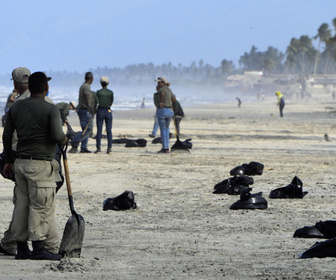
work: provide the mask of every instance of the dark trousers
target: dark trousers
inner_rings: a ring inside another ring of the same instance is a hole
[[[283,110],[285,106],[285,102],[282,98],[279,105],[280,113],[280,117],[283,117]]]
[[[85,129],[88,125],[88,127],[84,135],[80,134],[72,140],[75,142],[75,143],[81,141],[81,149],[87,149],[88,139],[92,129],[92,119],[91,121],[92,114],[87,111],[88,110],[82,109],[78,109],[77,113],[79,117],[81,127],[83,132],[84,132]]]
[[[177,118],[175,117],[174,119],[176,131],[177,135],[180,135],[180,123],[182,119],[183,118]]]
[[[112,123],[113,119],[112,114],[110,108],[99,108],[97,109],[96,122],[97,126],[96,145],[97,149],[101,149],[101,142],[102,132],[103,122],[105,121],[107,137],[108,141],[108,148],[109,150],[112,146]]]

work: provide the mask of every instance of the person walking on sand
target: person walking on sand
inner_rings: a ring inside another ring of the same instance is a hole
[[[28,88],[28,79],[31,74],[30,70],[25,67],[17,67],[12,72],[12,78],[15,90],[17,91],[19,97],[22,96],[31,96]],[[1,239],[0,248],[0,253],[4,255],[15,255],[17,246],[16,247],[16,242],[13,236],[12,231],[12,221],[15,213],[13,210],[12,219],[8,228],[4,233],[4,237]],[[17,137],[13,137],[13,142],[12,149],[16,152]],[[15,195],[13,197],[13,202],[15,206],[16,200]],[[13,190],[15,194],[16,183]],[[17,98],[15,101],[19,100]]]
[[[278,101],[277,106],[279,106],[280,114],[281,119],[283,116],[283,110],[285,106],[285,102],[284,97],[280,91],[278,91],[274,94],[278,97]]]
[[[163,77],[160,77],[155,80],[158,84],[158,94],[159,106],[157,110],[157,115],[159,123],[161,138],[162,145],[162,149],[157,153],[169,153],[169,127],[171,120],[173,116],[172,108],[173,94],[170,88],[167,79]]]
[[[174,123],[176,131],[176,135],[180,136],[180,123],[183,117],[184,117],[184,113],[182,108],[179,102],[179,101],[176,100],[176,96],[174,94],[173,97],[172,106],[174,113]]]
[[[141,106],[141,109],[145,109],[145,98],[143,98]]]
[[[238,102],[238,108],[240,108],[242,103],[240,98],[236,97],[236,98]]]
[[[79,145],[79,142],[81,142],[81,148],[80,153],[92,153],[88,150],[87,146],[90,134],[92,130],[92,120],[94,113],[94,107],[92,104],[92,94],[90,86],[93,81],[93,75],[90,71],[85,74],[85,82],[81,86],[79,90],[79,100],[77,109],[77,113],[79,117],[80,123],[82,130],[83,134],[78,134],[72,141],[72,147],[68,153],[77,153],[77,149]]]
[[[107,154],[111,154],[112,142],[112,126],[113,118],[112,114],[111,107],[114,101],[114,95],[113,91],[109,90],[107,87],[109,83],[108,77],[101,77],[100,81],[102,88],[96,92],[96,97],[98,104],[96,119],[97,126],[96,145],[97,151],[96,149],[95,153],[101,153],[101,142],[103,122],[105,121],[107,135],[108,145],[107,150]]]
[[[56,167],[53,163],[54,152],[56,144],[65,145],[68,140],[63,132],[61,119],[59,111],[56,106],[45,101],[45,97],[49,89],[47,77],[43,72],[36,72],[29,76],[29,88],[31,97],[15,102],[9,111],[7,120],[3,134],[3,140],[6,157],[6,164],[4,168],[4,175],[11,178],[14,169],[16,184],[16,200],[12,224],[12,233],[17,243],[17,248],[16,259],[53,260],[59,260],[63,256],[51,252],[45,249],[44,243],[47,238],[52,226],[56,226],[55,219],[55,198],[56,188],[55,177],[53,171]],[[12,150],[12,141],[14,130],[17,130],[18,142],[15,163]],[[28,240],[32,241],[33,252],[31,252],[28,246]]]

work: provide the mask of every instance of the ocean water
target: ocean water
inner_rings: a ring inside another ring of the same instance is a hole
[[[231,102],[236,102],[236,93],[226,91],[220,86],[177,86],[179,87],[170,86],[173,92],[183,108],[188,107],[205,104],[211,104]],[[112,106],[112,110],[131,110],[140,109],[144,97],[145,99],[145,108],[154,108],[153,99],[156,83],[149,86],[135,86],[131,87],[121,86],[108,86],[114,93],[114,102]],[[80,85],[77,87],[61,87],[53,86],[50,83],[49,96],[56,105],[59,102],[67,102],[74,101],[78,104],[78,90]],[[13,88],[8,86],[0,86],[0,110],[4,113],[4,108],[9,94],[12,92]],[[95,91],[101,88],[97,85],[92,85],[91,90]]]

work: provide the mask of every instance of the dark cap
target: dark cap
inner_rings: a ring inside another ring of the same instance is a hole
[[[29,78],[29,89],[32,94],[37,93],[41,93],[47,90],[48,78],[43,72],[36,72],[32,74],[31,74]]]

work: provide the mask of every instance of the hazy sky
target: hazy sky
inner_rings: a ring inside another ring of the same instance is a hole
[[[161,0],[60,0],[54,1],[36,0],[18,1],[2,1],[0,11],[1,35],[0,54],[1,52],[0,75],[11,73],[12,69],[19,66],[25,66],[34,71],[62,70],[82,72],[101,66],[122,67],[132,64],[152,62],[156,64],[168,63],[188,65],[201,59],[214,66],[219,66],[222,59],[232,60],[237,63],[240,56],[254,45],[261,51],[265,51],[268,46],[273,46],[284,52],[292,37],[304,35],[314,36],[322,23],[326,22],[331,26],[332,19],[336,17],[336,0]]]

